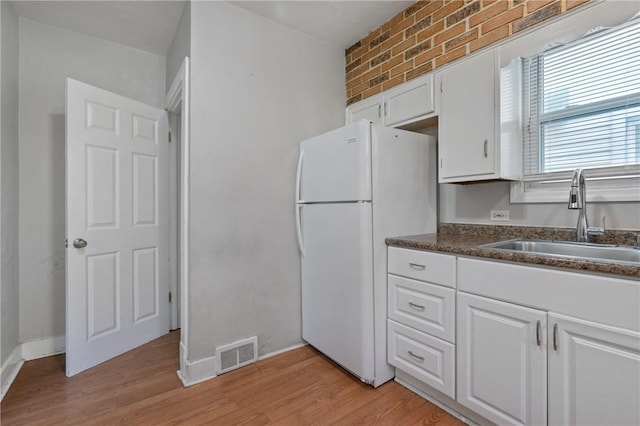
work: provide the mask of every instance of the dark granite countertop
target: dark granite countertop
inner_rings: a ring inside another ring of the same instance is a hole
[[[516,238],[569,241],[575,240],[575,230],[562,228],[554,228],[488,225],[450,224],[440,224],[437,234],[429,234],[387,238],[386,243],[390,246],[447,253],[458,255],[479,257],[503,261],[574,270],[611,275],[623,278],[631,278],[640,281],[640,266],[619,263],[615,263],[531,253],[516,252],[478,247],[479,245]],[[594,242],[600,243],[626,245],[633,246],[635,241],[634,231],[616,231],[609,231],[603,236],[594,238]]]

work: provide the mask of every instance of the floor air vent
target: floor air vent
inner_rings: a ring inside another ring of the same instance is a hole
[[[257,336],[234,342],[233,343],[216,348],[216,373],[219,374],[225,373],[246,365],[253,363],[257,361]]]

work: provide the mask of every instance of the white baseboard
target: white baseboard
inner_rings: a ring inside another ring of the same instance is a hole
[[[213,378],[217,376],[215,372],[216,366],[216,356],[212,356],[191,362],[186,359],[180,364],[184,366],[178,371],[178,375],[185,387],[189,387]]]
[[[29,341],[18,344],[9,357],[2,366],[0,377],[0,400],[2,400],[12,384],[23,365],[25,361],[27,361],[58,354],[65,352],[65,336],[56,336],[53,337]]]
[[[2,366],[0,373],[1,380],[0,381],[0,401],[3,399],[19,372],[25,362],[22,355],[22,345],[18,344],[14,349],[11,354]]]
[[[468,425],[475,426],[479,425],[490,424],[490,422],[457,402],[457,401],[421,382],[410,375],[396,368],[396,374],[395,381],[413,392],[437,406],[459,420]]]
[[[216,370],[216,357],[212,356],[191,362],[186,359],[186,349],[181,341],[180,346],[180,362],[181,368],[176,373],[186,388],[211,379],[217,377]],[[308,343],[302,342],[277,351],[272,352],[259,356],[258,360],[264,359],[306,346]]]
[[[300,348],[308,345],[308,343],[304,342],[297,344],[287,347],[283,349],[272,352],[262,355],[258,357],[258,360],[261,360],[269,358],[286,352]]]
[[[182,340],[181,340],[179,344],[179,367],[178,374],[182,381],[183,374],[182,371],[183,373],[186,369],[187,357],[187,349]]]
[[[65,352],[65,336],[56,336],[47,338],[28,341],[22,343],[22,357],[27,361],[45,357],[59,354]]]

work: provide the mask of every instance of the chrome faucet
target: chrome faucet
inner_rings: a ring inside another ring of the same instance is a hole
[[[589,242],[590,235],[603,235],[605,231],[605,217],[602,218],[602,227],[589,227],[587,215],[586,190],[585,180],[583,170],[584,169],[578,168],[574,170],[571,182],[571,186],[568,207],[570,209],[575,209],[579,210],[576,232],[576,241],[581,242]]]

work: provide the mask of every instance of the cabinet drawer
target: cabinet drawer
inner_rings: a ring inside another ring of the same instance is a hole
[[[455,346],[449,343],[402,325],[392,320],[388,320],[388,363],[452,398],[455,398]]]
[[[422,251],[405,249],[394,247],[388,247],[388,273],[416,279],[455,288],[455,270],[456,260],[455,256],[445,255]]]
[[[454,343],[455,329],[455,290],[436,285],[396,276],[388,275],[388,312],[391,319],[442,339]]]

